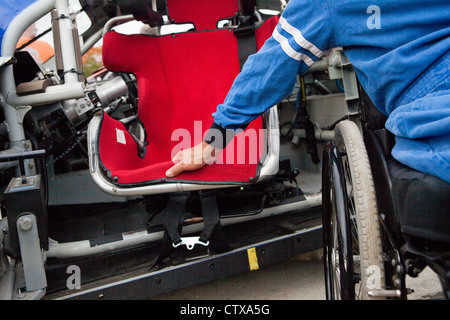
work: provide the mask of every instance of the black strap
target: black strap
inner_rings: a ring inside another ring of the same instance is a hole
[[[170,195],[167,206],[160,214],[163,218],[164,234],[162,241],[159,255],[157,259],[151,268],[161,264],[161,262],[171,255],[174,249],[173,244],[177,244],[181,242],[181,231],[185,213],[186,203],[188,197],[188,193],[178,193]]]
[[[212,191],[201,191],[200,195],[204,227],[204,228],[200,236],[199,240],[205,243],[209,241],[209,245],[212,250],[216,253],[220,253],[225,252],[230,250],[229,246],[227,242],[220,223],[220,214],[218,204],[218,197],[219,193],[216,189]]]
[[[249,56],[257,52],[257,46],[256,42],[255,29],[253,24],[249,25],[244,24],[235,29],[234,28],[234,33],[237,38],[238,46],[238,53],[239,57],[240,69],[241,71]]]
[[[185,211],[188,193],[178,193],[170,196],[168,203],[165,209],[160,213],[163,217],[164,234],[159,255],[155,262],[151,268],[152,269],[157,265],[159,266],[165,259],[171,255],[174,250],[174,246],[182,241],[181,234]],[[217,189],[212,191],[204,191],[200,192],[200,196],[202,211],[204,228],[198,240],[206,244],[209,240],[209,247],[217,254],[231,250],[230,249],[220,224],[220,216],[218,204],[218,193]]]
[[[313,163],[317,164],[321,161],[320,160],[318,156],[318,152],[317,147],[315,135],[315,129],[313,123],[309,120],[311,119],[307,119],[303,118],[305,119],[299,119],[298,123],[300,128],[301,126],[304,130],[305,128],[307,147],[307,151],[311,156]]]
[[[297,101],[297,116],[296,114],[297,124],[296,122],[297,127],[302,128],[305,130],[307,146],[307,151],[311,156],[313,163],[318,164],[320,161],[318,153],[315,135],[315,129],[313,123],[311,122],[309,113],[306,106],[306,90],[304,81],[304,77],[300,77],[300,88]]]

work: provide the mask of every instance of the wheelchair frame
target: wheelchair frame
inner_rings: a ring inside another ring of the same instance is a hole
[[[362,102],[360,109],[361,122],[356,121],[359,125],[358,131],[361,136],[362,147],[367,150],[370,172],[365,173],[370,176],[376,197],[376,201],[371,209],[376,213],[377,220],[372,220],[373,227],[379,224],[379,231],[373,233],[371,238],[379,237],[381,241],[381,247],[373,249],[383,258],[382,264],[366,266],[366,275],[362,269],[359,274],[354,270],[354,262],[360,259],[360,248],[369,244],[357,242],[361,240],[358,234],[358,229],[364,227],[359,225],[360,221],[352,222],[352,215],[359,216],[351,211],[352,196],[348,191],[349,184],[353,185],[352,179],[358,179],[362,176],[346,176],[344,158],[349,150],[342,150],[335,139],[327,144],[324,149],[322,178],[323,184],[323,213],[324,267],[327,298],[348,300],[359,299],[383,299],[387,298],[406,299],[411,290],[406,287],[406,274],[416,277],[426,266],[430,266],[438,275],[442,285],[445,298],[449,300],[449,259],[438,260],[436,256],[442,257],[440,252],[428,252],[422,248],[413,248],[405,239],[400,230],[400,224],[394,201],[389,171],[386,160],[394,143],[393,136],[384,129],[374,130],[369,129],[366,122],[365,106]],[[378,286],[369,283],[377,276]],[[361,86],[359,93],[363,94]],[[358,286],[360,291],[355,292]],[[358,250],[354,246],[359,246]]]

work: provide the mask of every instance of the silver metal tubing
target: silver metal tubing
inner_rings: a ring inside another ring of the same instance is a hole
[[[108,20],[103,29],[103,35],[109,31],[116,25],[120,23],[126,22],[130,21],[135,20],[133,15],[123,15],[125,16],[120,16],[112,18],[109,20]]]
[[[84,83],[75,83],[73,84],[57,85],[48,87],[45,93],[34,94],[27,96],[18,96],[14,93],[10,94],[7,98],[8,103],[13,106],[19,106],[28,105],[35,106],[57,102],[72,99],[79,99],[85,97]]]
[[[49,87],[45,93],[38,94],[27,96],[17,96],[12,64],[0,69],[0,76],[1,90],[7,103],[5,107],[5,118],[8,123],[13,123],[15,115],[13,107],[18,106],[46,104],[67,99],[76,99],[84,97],[84,91],[83,84],[78,82],[77,74],[72,72],[66,73],[66,84]],[[30,25],[52,10],[56,7],[60,13],[68,14],[68,0],[40,0],[35,2],[19,13],[17,17],[11,22],[6,31],[2,42],[1,55],[7,57],[13,56],[17,44],[21,36]],[[66,71],[76,67],[76,57],[73,42],[72,25],[69,19],[60,19],[61,27],[61,38],[63,49],[63,59]],[[9,113],[7,108],[12,108]]]
[[[258,182],[262,181],[268,177],[273,175],[277,173],[279,169],[280,140],[280,135],[278,114],[277,107],[275,106],[270,109],[269,115],[269,119],[267,127],[267,150],[267,158],[263,159],[263,163],[259,177]]]
[[[21,36],[29,26],[54,8],[55,0],[41,0],[35,2],[29,6],[16,17],[9,25],[4,35],[1,50],[1,56],[14,56],[14,52],[17,44]],[[16,91],[12,65],[10,65],[1,69],[1,86],[4,97],[7,98],[8,94],[13,95]]]
[[[79,39],[74,39],[73,30],[74,27],[70,18],[70,16],[68,0],[55,0],[55,9],[57,10],[59,17],[60,40],[61,44],[61,53],[63,58],[64,70],[64,80],[66,84],[71,84],[78,83],[78,74],[74,72],[67,72],[73,70],[77,70],[77,61],[76,52],[74,44],[74,41],[79,41]]]
[[[1,155],[13,154],[17,154],[25,151],[25,148],[13,147],[12,148],[5,150],[1,151],[0,154]],[[7,162],[4,162],[0,163],[0,171],[15,167],[19,166],[18,165],[18,161],[11,161]]]
[[[107,253],[116,250],[161,240],[163,236],[163,231],[151,233],[150,234],[145,231],[132,232],[123,234],[123,240],[100,245],[92,247],[89,240],[65,243],[59,243],[55,241],[50,241],[49,249],[46,253],[48,258],[70,258]],[[221,219],[222,226],[230,225],[263,218],[301,210],[305,210],[311,208],[321,206],[322,196],[320,192],[319,194],[305,195],[306,200],[287,204],[265,209],[260,213],[256,215],[228,218]],[[203,227],[203,222],[183,227],[183,235],[190,234],[201,231]]]
[[[7,129],[9,141],[22,141],[25,139],[25,135],[22,123],[23,116],[22,118],[19,110],[6,103],[5,99],[0,93],[0,106],[2,106],[3,111],[5,119],[5,124],[7,125]],[[2,85],[1,81],[0,85]]]
[[[30,25],[50,11],[54,6],[54,0],[41,0],[33,3],[18,15],[9,25],[4,35],[1,46],[1,56],[13,58],[16,46],[21,36]],[[15,82],[12,65],[8,65],[0,69],[0,85],[3,96],[0,96],[0,104],[2,105],[6,123],[8,124],[8,135],[10,141],[23,141],[25,138],[22,121],[25,110],[16,108],[10,103],[8,103],[8,95],[17,96],[16,91]],[[23,106],[27,104],[16,104],[16,106]]]
[[[335,131],[331,130],[323,130],[319,128],[315,128],[315,138],[320,141],[329,141],[333,140]],[[294,138],[296,136],[299,138],[306,138],[306,133],[304,129],[295,129],[293,130],[294,134]]]
[[[401,296],[401,291],[397,289],[398,290],[391,290],[379,289],[375,289],[368,292],[369,296],[374,297],[384,297],[388,298],[389,297],[396,298],[400,298]]]
[[[310,68],[307,73],[323,72],[328,70],[328,63],[326,59],[321,59],[323,60],[319,60],[313,64]]]
[[[168,183],[142,186],[130,188],[120,187],[111,183],[104,176],[99,166],[99,157],[96,143],[98,136],[98,130],[100,130],[100,124],[101,114],[99,113],[94,115],[89,124],[88,131],[88,147],[90,172],[95,183],[103,191],[114,196],[125,196],[125,197],[167,193],[197,190],[202,190],[233,187],[237,185],[216,184],[218,185],[208,184],[203,185],[191,183]],[[280,142],[279,141],[278,116],[275,106],[270,111],[268,130],[272,130],[268,135],[268,151],[263,163],[258,181],[259,182],[274,174],[278,171]]]
[[[100,29],[96,32],[90,37],[87,40],[82,46],[81,50],[81,54],[82,56],[91,48],[101,39],[103,34],[103,31],[104,30]]]

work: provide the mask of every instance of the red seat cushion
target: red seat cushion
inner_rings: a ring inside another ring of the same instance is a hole
[[[105,114],[102,121],[99,139],[99,151],[101,163],[118,184],[156,183],[170,181],[181,181],[219,183],[246,183],[257,176],[258,162],[264,150],[264,138],[261,118],[254,120],[243,133],[238,134],[219,157],[219,161],[196,172],[186,172],[172,179],[166,178],[165,173],[173,164],[171,160],[175,152],[195,145],[203,140],[203,136],[213,122],[212,114],[225,97],[239,71],[239,58],[236,38],[232,31],[224,29],[205,32],[192,32],[156,37],[144,35],[125,35],[110,31],[103,38],[103,58],[105,66],[110,70],[134,73],[137,79],[139,95],[139,117],[145,127],[148,143],[146,156],[142,160],[138,155],[137,145],[122,123]],[[257,43],[259,48],[271,34],[278,18],[272,18],[257,30]]]

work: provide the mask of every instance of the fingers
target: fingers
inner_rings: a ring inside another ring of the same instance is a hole
[[[184,171],[184,164],[180,162],[180,163],[177,164],[173,166],[168,170],[166,172],[166,176],[170,178],[174,177],[180,174]]]
[[[166,171],[166,176],[170,178],[174,177],[180,174],[184,171],[185,171],[185,165],[183,162],[183,151],[184,150],[180,151],[172,158],[172,162],[176,163],[176,164]]]
[[[182,158],[182,152],[184,151],[180,151],[172,158],[172,162],[180,162]]]
[[[166,171],[166,176],[170,178],[175,177],[185,171],[192,171],[197,170],[203,167],[207,164],[203,157],[203,153],[204,149],[203,144],[199,144],[193,148],[182,150],[177,153],[172,159],[172,162],[176,164]],[[209,153],[209,158],[212,158],[211,153],[212,151],[208,149],[207,155]]]

